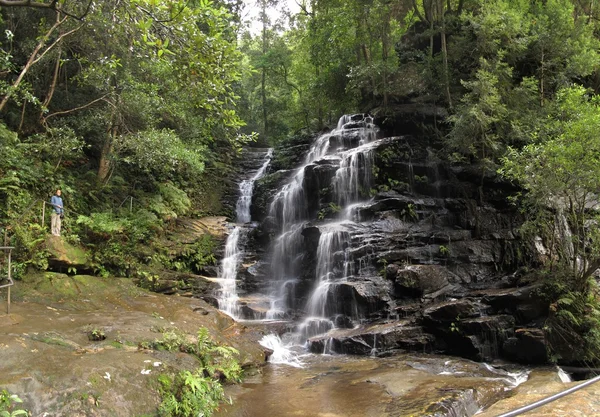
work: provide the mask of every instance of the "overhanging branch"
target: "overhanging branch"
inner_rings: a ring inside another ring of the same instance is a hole
[[[106,97],[110,94],[106,94],[84,105],[74,108],[68,110],[60,111],[55,112],[48,115],[42,119],[42,125],[46,125],[48,119],[52,117],[69,114],[87,108],[100,101],[104,101],[112,105],[113,104],[106,100]]]
[[[53,10],[57,12],[76,19],[81,20],[87,15],[91,7],[93,0],[89,0],[84,12],[80,15],[75,14],[64,9],[58,6],[58,0],[53,0],[48,3],[40,1],[24,0],[0,0],[0,7],[18,7],[41,8]]]

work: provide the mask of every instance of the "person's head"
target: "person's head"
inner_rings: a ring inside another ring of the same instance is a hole
[[[61,191],[62,190],[58,189],[57,188],[56,193],[57,196],[61,196]]]

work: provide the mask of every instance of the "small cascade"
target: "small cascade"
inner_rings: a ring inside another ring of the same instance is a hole
[[[225,249],[225,255],[222,261],[221,268],[221,278],[220,282],[221,286],[219,300],[219,309],[225,312],[234,318],[238,316],[238,300],[236,280],[237,276],[237,269],[240,262],[240,258],[242,254],[238,245],[241,227],[235,226],[227,238]]]
[[[264,336],[259,342],[260,345],[272,351],[272,353],[269,357],[269,362],[276,364],[283,364],[299,368],[303,366],[302,362],[298,359],[297,355],[284,344],[280,337],[274,334],[270,334]]]
[[[243,257],[243,250],[240,246],[240,237],[246,230],[239,224],[244,224],[251,221],[250,209],[253,190],[255,181],[264,175],[272,155],[273,149],[269,148],[264,158],[264,162],[251,178],[241,181],[239,188],[240,194],[236,204],[236,217],[237,225],[234,226],[227,239],[225,247],[225,254],[220,266],[220,289],[218,297],[219,309],[225,312],[233,318],[239,318],[239,297],[237,293],[237,282],[236,282],[238,270]]]
[[[337,201],[340,206],[344,207],[352,203],[356,203],[359,199],[368,197],[372,180],[372,169],[374,165],[374,155],[372,149],[362,146],[346,153],[343,157],[340,167],[335,174],[334,187]]]
[[[340,304],[341,298],[336,297],[337,288],[340,283],[346,282],[348,277],[353,271],[351,267],[353,264],[346,250],[350,239],[348,232],[336,223],[332,229],[321,234],[317,251],[316,282],[307,304],[306,309],[308,316],[302,324],[300,334],[304,340],[316,335],[322,334],[336,327],[336,316],[341,313],[348,313],[352,320],[358,319],[358,312],[354,304],[348,311],[348,306]]]
[[[263,176],[272,157],[273,149],[269,148],[265,157],[265,161],[252,178],[241,181],[239,187],[240,195],[236,204],[236,209],[237,223],[247,223],[251,221],[250,209],[254,185],[255,181]]]

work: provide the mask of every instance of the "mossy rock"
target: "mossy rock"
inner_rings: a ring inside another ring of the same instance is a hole
[[[90,264],[90,258],[88,253],[83,248],[72,245],[59,236],[50,236],[45,240],[46,249],[49,254],[49,260],[50,269],[60,271],[74,268],[77,270],[87,270],[91,269]]]
[[[87,306],[94,305],[100,307],[106,302],[117,298],[136,297],[144,293],[132,280],[121,278],[115,278],[109,279],[87,275],[69,276],[65,274],[50,272],[29,273],[23,278],[24,285],[15,285],[15,301],[39,302],[49,306],[60,304],[78,310]],[[81,303],[84,299],[89,301]]]

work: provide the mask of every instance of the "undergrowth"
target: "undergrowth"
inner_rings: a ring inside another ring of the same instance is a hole
[[[193,370],[185,370],[177,372],[161,374],[158,379],[159,385],[159,391],[162,399],[159,409],[159,416],[164,417],[211,416],[225,399],[223,385],[228,383],[241,382],[242,370],[236,358],[239,353],[235,348],[218,344],[211,337],[206,328],[201,328],[198,332],[196,340],[189,341],[184,334],[175,329],[164,332],[162,339],[152,342],[149,347],[161,350],[178,351],[190,354],[197,360],[197,367]]]
[[[587,293],[573,290],[569,272],[565,271],[555,271],[545,277],[540,294],[549,304],[548,318],[545,323],[544,328],[548,345],[550,358],[553,362],[577,364],[585,366],[600,363],[600,306],[598,288],[594,282],[590,283],[592,290]]]
[[[2,390],[0,393],[0,417],[8,417],[29,416],[28,411],[18,408],[18,404],[23,402],[18,396],[14,394],[10,394],[7,390]]]

